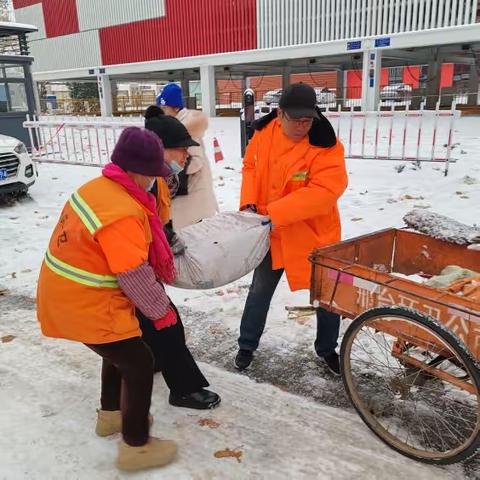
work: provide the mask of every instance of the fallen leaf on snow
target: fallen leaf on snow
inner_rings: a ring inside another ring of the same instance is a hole
[[[417,204],[412,207],[422,209],[427,209],[431,208],[431,205],[423,205]]]
[[[463,195],[459,197],[462,199],[469,199],[470,197],[466,195]]]
[[[232,288],[227,288],[227,293],[232,294],[239,294],[241,292],[240,288],[236,287]]]
[[[7,295],[9,293],[8,289],[0,289],[0,296]]]
[[[354,222],[362,221],[364,219],[360,217],[354,217],[356,218],[352,218],[351,221]]]
[[[17,276],[16,272],[12,272],[11,275],[11,277],[15,279]]]
[[[401,195],[400,200],[424,200],[424,197],[420,196],[415,196],[408,194],[406,194],[402,196]]]
[[[309,315],[305,314],[303,315],[299,315],[292,317],[294,318],[296,323],[303,326],[307,325],[310,321],[311,314]]]
[[[466,175],[463,179],[463,183],[464,183],[468,185],[472,185],[478,183],[478,180],[476,178]]]
[[[26,270],[22,270],[21,273],[29,273],[33,271],[30,269],[24,269]]]
[[[243,452],[239,450],[231,450],[228,448],[224,449],[226,450],[221,450],[214,453],[215,458],[236,458],[237,462],[241,464],[241,458],[243,454]]]
[[[8,335],[1,337],[1,339],[0,339],[2,343],[8,343],[14,340],[16,337],[12,335]]]
[[[220,423],[212,419],[208,418],[200,418],[197,423],[201,426],[203,427],[206,426],[212,429],[217,429],[220,425]]]

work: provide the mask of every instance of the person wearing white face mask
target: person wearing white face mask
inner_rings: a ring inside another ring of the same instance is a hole
[[[192,139],[188,131],[181,122],[172,117],[165,115],[159,107],[155,106],[149,106],[145,113],[145,129],[155,132],[162,142],[165,150],[165,160],[172,171],[171,177],[167,179],[170,191],[170,195],[173,200],[182,188],[182,178],[179,177],[190,162],[189,149],[200,147],[199,143]],[[177,224],[175,228],[179,228]]]
[[[162,90],[156,100],[156,105],[162,109],[165,115],[173,117],[182,122],[194,140],[199,143],[198,147],[189,148],[190,159],[185,167],[184,171],[180,176],[180,185],[177,194],[173,200],[173,209],[172,213],[174,228],[180,228],[193,224],[215,215],[219,210],[214,190],[210,161],[206,153],[203,139],[208,126],[208,118],[202,111],[185,108],[182,88],[175,83],[168,83]]]
[[[150,106],[145,113],[145,128],[157,134],[164,146],[165,152],[165,160],[173,173],[167,178],[158,178],[149,191],[157,198],[157,211],[164,225],[169,243],[175,255],[183,254],[184,249],[183,245],[174,231],[179,225],[172,217],[172,199],[184,189],[187,181],[184,170],[190,161],[188,149],[198,147],[198,143],[194,141],[182,123],[175,119],[164,115],[162,110],[156,106]]]
[[[171,392],[169,399],[171,405],[195,409],[210,409],[216,407],[221,401],[219,395],[206,389],[209,384],[197,365],[186,344],[183,325],[179,314],[177,322],[174,326],[158,331],[152,327],[141,311],[136,311],[142,331],[142,338],[150,348],[154,356],[155,362],[154,371],[161,371]],[[182,255],[184,248],[173,230],[170,213],[171,207],[170,192],[178,189],[178,174],[183,170],[188,158],[188,148],[198,146],[181,122],[174,118],[165,116],[158,107],[153,106],[148,108],[145,117],[145,128],[157,134],[164,146],[164,159],[172,172],[168,186],[165,178],[158,177],[149,191],[154,194],[157,200],[157,212],[164,225],[166,236],[174,255]]]

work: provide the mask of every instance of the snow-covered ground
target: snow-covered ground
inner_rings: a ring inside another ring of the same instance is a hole
[[[136,478],[214,479],[333,478],[463,478],[467,473],[474,479],[478,465],[465,469],[460,466],[441,469],[412,462],[395,453],[376,439],[349,406],[341,385],[316,364],[311,347],[315,331],[314,318],[288,319],[285,305],[308,305],[308,292],[290,293],[285,281],[281,283],[273,302],[267,325],[254,367],[248,375],[233,374],[231,368],[239,322],[249,282],[248,277],[229,286],[213,291],[188,291],[171,289],[170,294],[181,309],[189,334],[189,344],[205,370],[214,389],[222,395],[223,403],[218,410],[205,414],[168,407],[166,389],[161,378],[157,378],[153,397],[154,433],[179,441],[180,453],[177,462],[164,470],[138,474]],[[0,346],[0,479],[125,478],[113,468],[116,439],[96,439],[93,429],[99,386],[99,360],[85,348],[71,343],[42,338],[36,323],[33,299],[37,274],[49,237],[64,203],[78,186],[99,174],[98,168],[45,164],[40,164],[38,179],[28,198],[0,207],[0,290],[9,289],[0,298],[0,338],[11,334],[15,339]],[[412,208],[427,208],[469,224],[480,224],[480,117],[465,117],[457,123],[455,156],[459,158],[446,178],[440,165],[426,164],[419,169],[408,163],[401,172],[396,162],[349,160],[350,184],[340,203],[345,238],[401,224],[403,215]],[[213,167],[217,194],[223,211],[237,209],[241,169],[238,120],[223,117],[212,122],[206,144],[212,154],[214,135],[219,139],[226,160]],[[243,452],[239,462],[234,458],[216,458],[213,453],[227,448]],[[204,417],[219,423],[218,429],[198,424]]]

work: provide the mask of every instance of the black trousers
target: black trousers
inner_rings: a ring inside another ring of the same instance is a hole
[[[149,436],[149,423],[148,416],[150,408],[152,391],[154,368],[154,362],[152,354],[149,348],[141,338],[136,337],[125,340],[104,344],[87,344],[86,346],[102,357],[101,392],[101,409],[109,411],[121,410],[122,418],[122,433],[124,441],[131,446],[140,446],[147,443]]]
[[[284,271],[283,269],[273,270],[270,250],[260,265],[255,269],[252,283],[250,287],[240,325],[239,348],[253,351],[257,349],[266,324],[267,316],[272,298]],[[340,323],[340,316],[319,307],[316,311],[317,321],[317,332],[314,346],[317,354],[322,356],[333,352],[337,346]]]
[[[155,361],[155,371],[161,371],[167,385],[172,393],[176,395],[185,395],[196,392],[205,387],[210,385],[200,370],[186,344],[184,328],[180,317],[177,310],[177,321],[176,325],[160,330],[156,330],[151,320],[144,315],[137,309],[136,314],[139,321],[142,332],[142,338],[152,351]]]

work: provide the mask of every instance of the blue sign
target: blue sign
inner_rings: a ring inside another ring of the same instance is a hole
[[[6,169],[0,169],[0,180],[4,180],[8,178],[8,173]]]
[[[347,50],[358,50],[362,48],[362,42],[360,41],[350,41],[348,42],[347,43]]]
[[[375,46],[376,48],[381,47],[389,47],[391,44],[391,38],[389,37],[381,37],[383,38],[379,38],[375,39]]]
[[[374,86],[374,79],[372,78],[371,77],[369,81],[369,85],[372,89]]]

